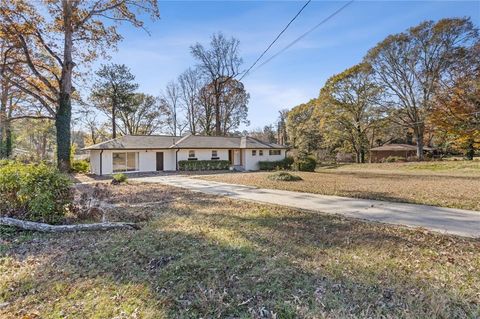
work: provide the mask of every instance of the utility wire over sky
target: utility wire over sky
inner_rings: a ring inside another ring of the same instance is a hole
[[[285,47],[281,50],[263,62],[256,68],[253,71],[257,70],[284,52],[304,38],[315,30],[319,27],[324,24],[330,20],[354,2],[356,0],[351,0],[339,8],[331,14],[325,18],[316,25],[290,43]],[[259,57],[242,76],[239,80],[240,81],[247,75],[258,62],[266,53],[278,39],[286,30],[289,26],[299,15],[304,9],[312,0],[309,0],[301,9],[295,16],[279,34],[275,39]]]
[[[287,50],[298,42],[304,38],[309,34],[325,23],[327,22],[338,14],[355,1],[351,0],[338,9],[334,12],[328,16],[319,23],[309,30],[293,41],[289,44],[283,49],[272,56],[256,68],[257,69],[261,68],[261,67],[269,62],[279,55]]]
[[[311,1],[312,0],[308,0],[297,13],[288,23],[284,28],[277,36],[269,45],[257,59],[244,73],[239,80],[240,82],[249,72],[259,61],[267,52],[280,37],[288,28],[307,6]]]

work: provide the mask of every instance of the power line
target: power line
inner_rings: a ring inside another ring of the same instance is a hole
[[[283,29],[277,36],[256,60],[247,70],[241,77],[239,80],[240,82],[249,72],[259,61],[267,52],[280,37],[288,28],[307,6],[311,1],[312,0],[308,0],[297,13],[288,23]]]
[[[268,59],[257,67],[255,70],[259,69],[260,68],[275,58],[279,55],[287,50],[305,37],[316,29],[322,25],[327,22],[338,14],[355,1],[351,0],[335,11],[309,30],[293,41],[280,51],[275,54]]]

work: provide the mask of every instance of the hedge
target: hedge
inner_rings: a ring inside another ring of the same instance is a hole
[[[31,221],[49,223],[53,224],[62,221],[68,208],[72,201],[71,190],[70,191],[71,181],[68,176],[61,173],[54,167],[43,164],[26,164],[12,161],[8,163],[3,162],[0,166],[0,210],[1,214],[8,216]]]
[[[265,170],[269,171],[271,170],[286,169],[290,169],[293,163],[293,158],[289,157],[286,157],[285,159],[278,161],[259,161],[259,169],[261,170]]]
[[[304,157],[306,158],[296,159],[293,165],[294,170],[300,171],[304,171],[311,172],[315,171],[316,165],[317,164],[315,159],[311,157]]]
[[[178,162],[179,166],[179,170],[184,171],[193,171],[214,170],[228,170],[230,166],[230,162],[227,160],[182,160]]]

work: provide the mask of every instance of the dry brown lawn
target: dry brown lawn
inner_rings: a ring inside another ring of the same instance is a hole
[[[480,161],[470,162],[458,161],[460,162],[406,163],[350,165],[320,169],[313,173],[305,172],[294,172],[294,174],[302,177],[303,181],[288,182],[274,181],[267,178],[271,173],[267,172],[243,173],[232,173],[201,176],[199,178],[236,184],[250,185],[262,188],[268,188],[331,195],[402,202],[476,210],[480,211]]]
[[[0,318],[13,318],[476,318],[480,317],[480,244],[478,240],[455,237],[320,214],[205,195],[158,185],[128,184],[110,187],[113,194],[111,201],[120,204],[136,203],[138,198],[150,201],[166,200],[163,204],[141,208],[126,208],[117,212],[123,218],[136,220],[138,215],[147,216],[139,231],[88,232],[73,234],[43,234],[0,228]]]

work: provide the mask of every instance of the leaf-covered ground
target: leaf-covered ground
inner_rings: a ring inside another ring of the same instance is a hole
[[[199,178],[230,183],[248,185],[264,188],[277,189],[349,197],[373,199],[467,209],[480,211],[480,161],[446,161],[444,162],[403,163],[367,164],[361,164],[345,165],[318,169],[317,172],[294,172],[304,180],[292,182],[273,181],[267,178],[271,173],[265,172],[206,175]]]
[[[112,187],[113,194],[112,203],[138,203],[138,198],[153,202],[164,200],[149,207],[119,208],[123,219],[144,220],[142,230],[67,234],[43,234],[2,229],[0,233],[0,318],[352,318],[478,318],[480,314],[480,241],[447,236],[330,216],[209,196],[157,185],[130,184]]]

